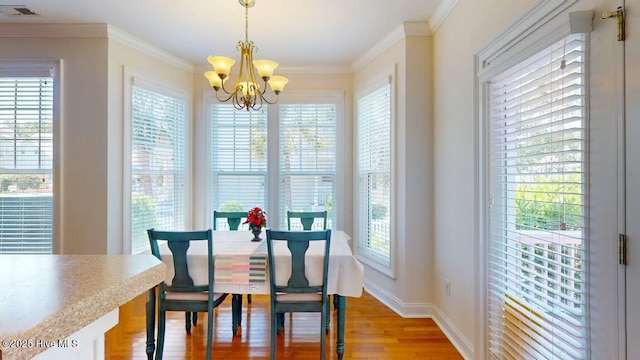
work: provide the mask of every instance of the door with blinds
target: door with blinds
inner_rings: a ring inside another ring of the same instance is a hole
[[[595,2],[549,1],[544,3],[566,8],[530,36],[537,38],[518,53],[503,54],[502,64],[489,71],[484,81],[486,100],[485,146],[487,187],[486,238],[486,346],[489,359],[624,359],[624,330],[623,274],[617,264],[617,241],[623,207],[620,186],[623,169],[619,147],[623,117],[619,107],[622,102],[622,51],[616,40],[615,21],[610,24],[601,20],[601,3],[596,9]],[[587,26],[577,31],[569,27],[569,13],[588,16]],[[618,7],[611,0],[605,6]]]
[[[640,140],[640,78],[640,69],[637,65],[640,61],[640,0],[626,0],[626,14],[627,36],[625,42],[625,61],[626,107],[626,165],[626,206],[627,210],[626,219],[626,232],[628,236],[626,247],[626,299],[627,359],[640,359],[640,331],[640,310],[637,305],[640,298]]]

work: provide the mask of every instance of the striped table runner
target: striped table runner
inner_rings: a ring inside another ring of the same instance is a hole
[[[242,284],[264,284],[267,280],[267,248],[265,240],[259,242],[243,241],[237,241],[229,242],[224,248],[216,252],[215,259],[215,268],[214,281],[217,283]]]

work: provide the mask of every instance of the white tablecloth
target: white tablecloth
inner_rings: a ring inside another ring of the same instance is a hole
[[[214,287],[214,292],[269,294],[269,283],[267,270],[272,264],[266,264],[267,253],[266,240],[259,242],[251,242],[253,235],[250,231],[213,231],[214,256],[216,260],[216,272],[233,271],[233,275],[220,279],[217,272]],[[363,266],[353,255],[349,246],[349,236],[342,231],[332,231],[327,289],[328,293],[359,298],[362,293],[364,274]],[[193,241],[187,253],[190,273],[196,284],[207,284],[207,250],[206,241]],[[321,283],[322,261],[325,242],[311,242],[305,263],[307,277],[312,285]],[[291,261],[289,251],[284,242],[274,242],[277,284],[286,283],[290,274]],[[167,264],[167,281],[169,285],[174,276],[172,255],[166,244],[160,241],[161,260]],[[262,232],[261,238],[266,239],[266,233]],[[218,271],[218,266],[222,266],[226,268]],[[263,264],[259,266],[262,258]]]

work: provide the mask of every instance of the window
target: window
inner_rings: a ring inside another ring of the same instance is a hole
[[[221,211],[246,211],[255,206],[261,206],[267,211],[269,227],[286,229],[286,211],[328,211],[328,227],[336,227],[337,155],[337,128],[341,98],[337,96],[311,95],[290,95],[288,99],[281,96],[278,104],[266,106],[260,111],[235,110],[231,104],[211,102],[208,109],[210,132],[210,163],[211,209]],[[226,225],[220,222],[221,229]]]
[[[489,85],[489,125],[488,132],[490,201],[488,237],[489,248],[488,261],[488,337],[490,354],[496,358],[586,359],[586,276],[584,259],[586,236],[585,230],[587,181],[586,166],[588,162],[586,150],[586,40],[583,34],[571,35],[492,78]]]
[[[286,229],[286,211],[327,211],[327,227],[332,228],[335,221],[335,214],[333,203],[335,198],[336,168],[336,104],[283,104],[279,106],[280,112],[280,172],[280,191],[281,227]],[[295,224],[291,221],[292,230],[302,230],[302,224]],[[320,222],[315,221],[313,229],[322,229]]]
[[[357,194],[358,200],[356,206],[358,217],[356,224],[358,231],[358,253],[387,267],[391,268],[391,223],[390,219],[391,207],[391,172],[392,104],[392,76],[389,77],[358,92],[356,98],[357,174]]]
[[[210,106],[211,170],[211,203],[212,209],[220,211],[247,211],[256,206],[265,207],[267,199],[266,185],[267,181],[267,112],[265,107],[259,111],[238,111],[230,104],[218,104]],[[224,229],[227,222],[221,222],[216,228]],[[240,228],[247,228],[245,224]]]
[[[185,158],[186,146],[187,101],[185,97],[152,84],[137,80],[131,87],[131,174],[130,178],[131,230],[131,252],[138,253],[148,249],[147,229],[152,228],[167,230],[180,230],[185,228],[186,175],[187,171]]]
[[[54,111],[57,106],[54,102],[54,69],[50,66],[35,66],[37,67],[0,68],[0,253],[53,253],[54,190],[53,186],[54,154]]]

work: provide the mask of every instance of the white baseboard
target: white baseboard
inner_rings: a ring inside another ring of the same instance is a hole
[[[435,305],[433,308],[433,319],[447,337],[465,360],[470,360],[474,358],[474,353],[473,346],[453,324]]]
[[[364,283],[364,287],[367,292],[391,309],[403,318],[432,318],[445,335],[451,342],[465,360],[470,360],[474,358],[473,346],[444,314],[432,303],[406,303],[384,289],[373,283],[365,279]]]
[[[402,317],[407,318],[431,318],[432,316],[433,304],[427,303],[407,303],[402,301],[386,290],[371,282],[365,279],[364,284],[365,290],[377,299]]]

